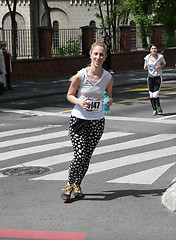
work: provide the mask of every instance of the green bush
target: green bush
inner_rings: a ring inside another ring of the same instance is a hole
[[[67,41],[65,46],[60,47],[56,49],[53,49],[53,56],[58,57],[63,56],[80,55],[81,53],[81,37],[78,38],[80,39],[71,39]]]

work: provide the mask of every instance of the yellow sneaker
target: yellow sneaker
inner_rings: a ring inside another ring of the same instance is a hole
[[[62,188],[61,199],[62,199],[66,201],[67,202],[70,200],[71,194],[73,190],[74,187],[69,184],[67,184],[63,190]]]
[[[73,195],[74,193],[75,198],[80,199],[85,197],[86,196],[82,193],[80,185],[79,186],[78,184],[74,186],[73,191]]]

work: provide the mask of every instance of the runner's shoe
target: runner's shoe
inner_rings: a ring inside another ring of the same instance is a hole
[[[86,196],[82,193],[80,185],[79,186],[78,184],[74,186],[73,193],[76,199],[80,199],[85,197]]]
[[[153,116],[157,115],[157,111],[155,109],[152,114],[152,116]]]
[[[73,190],[74,187],[69,184],[67,184],[63,190],[62,188],[61,199],[62,199],[67,202],[70,200],[71,194]]]
[[[162,113],[162,111],[161,107],[158,107],[158,114],[161,115]]]

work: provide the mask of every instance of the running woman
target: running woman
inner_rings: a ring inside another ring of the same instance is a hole
[[[84,177],[88,169],[91,157],[103,133],[104,129],[105,122],[103,106],[103,99],[104,91],[107,91],[108,95],[111,98],[106,102],[107,106],[112,105],[112,93],[113,79],[110,73],[102,68],[103,62],[105,61],[107,54],[107,48],[105,44],[101,42],[95,42],[91,47],[90,53],[91,65],[78,71],[78,73],[71,78],[71,84],[68,91],[67,96],[68,101],[69,101],[75,105],[71,113],[69,131],[73,147],[74,155],[69,167],[68,182],[64,189],[62,189],[61,197],[65,202],[69,202],[72,192],[75,198],[80,199],[84,197],[84,195],[81,190],[81,184]],[[77,91],[78,89],[78,93],[77,97],[75,96]]]
[[[166,66],[166,62],[163,55],[158,53],[158,49],[156,45],[154,44],[153,43],[150,47],[150,54],[149,54],[144,58],[145,62],[144,65],[144,70],[148,70],[148,76],[147,80],[149,91],[150,99],[153,110],[153,116],[158,114],[162,114],[162,110],[160,105],[159,94],[162,83],[162,68]]]

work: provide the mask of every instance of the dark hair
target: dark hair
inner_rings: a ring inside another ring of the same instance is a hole
[[[151,44],[149,49],[151,49],[153,46],[157,48],[158,50],[158,46],[155,44]]]
[[[164,50],[160,49],[157,48],[159,47],[155,44],[151,44],[150,46],[150,50],[153,46],[156,47],[158,52],[162,55],[164,54]]]
[[[110,35],[106,34],[104,37],[104,42],[106,39],[107,36],[111,41],[111,39]]]

